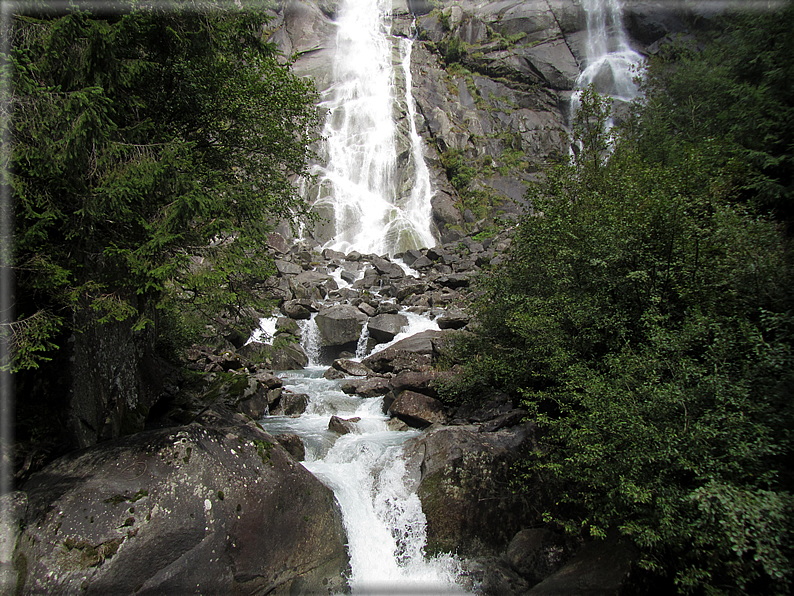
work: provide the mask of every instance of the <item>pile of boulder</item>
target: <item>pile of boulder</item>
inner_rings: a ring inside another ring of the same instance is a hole
[[[303,368],[310,360],[301,344],[301,322],[313,319],[318,331],[319,362],[328,365],[341,356],[368,353],[379,344],[391,342],[407,323],[404,312],[428,315],[435,318],[440,329],[462,329],[470,322],[462,306],[469,302],[472,279],[484,269],[502,260],[501,254],[508,244],[506,237],[489,237],[478,240],[470,237],[430,249],[412,250],[390,257],[354,252],[347,254],[328,249],[318,252],[301,245],[290,248],[279,234],[273,233],[271,239],[277,273],[265,282],[267,293],[280,301],[280,311],[274,336],[268,343],[252,343],[236,346],[242,354],[278,369]],[[365,327],[367,332],[365,345],[359,345]]]
[[[309,362],[303,336],[311,319],[316,323],[319,364],[326,366],[324,378],[338,380],[341,391],[362,397],[383,396],[383,409],[392,430],[421,429],[425,432],[407,441],[405,455],[410,482],[419,495],[427,522],[428,553],[454,552],[462,557],[471,587],[481,594],[563,594],[585,576],[589,594],[615,594],[625,583],[633,556],[620,544],[607,543],[582,549],[581,544],[545,528],[537,510],[540,492],[513,492],[509,487],[514,465],[536,446],[535,426],[510,396],[498,393],[485,397],[476,404],[448,405],[438,398],[440,388],[458,377],[457,367],[440,371],[438,362],[449,341],[475,324],[462,307],[473,298],[473,279],[501,261],[509,242],[504,236],[482,239],[466,238],[434,248],[411,251],[392,257],[310,250],[300,246],[278,250],[281,244],[277,235],[272,238],[278,272],[265,285],[281,300],[275,335],[265,343],[250,342],[225,351],[195,350],[193,367],[217,373],[216,389],[225,405],[255,419],[267,414],[300,416],[308,403],[308,396],[291,392],[270,369],[304,368]],[[407,325],[410,312],[435,319],[438,327],[399,339]],[[340,435],[355,432],[360,419],[330,416],[327,429]],[[298,436],[283,434],[273,438],[299,462],[305,450]]]

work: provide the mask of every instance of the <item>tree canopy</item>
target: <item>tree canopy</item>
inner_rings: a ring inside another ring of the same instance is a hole
[[[287,61],[261,38],[266,18],[261,6],[246,2],[245,8],[188,1],[136,9],[137,3],[117,3],[100,15],[74,6],[65,15],[48,12],[44,3],[31,5],[27,13],[12,16],[10,50],[4,75],[12,83],[11,116],[7,123],[13,145],[8,166],[14,238],[12,264],[16,285],[16,320],[11,326],[15,370],[34,367],[56,347],[58,333],[70,325],[75,308],[92,310],[100,321],[133,319],[138,329],[153,323],[152,307],[174,300],[219,311],[251,303],[256,285],[266,279],[272,265],[264,246],[267,234],[282,221],[296,221],[307,214],[307,207],[297,191],[294,178],[305,175],[317,124],[315,91],[311,82],[294,76]]]

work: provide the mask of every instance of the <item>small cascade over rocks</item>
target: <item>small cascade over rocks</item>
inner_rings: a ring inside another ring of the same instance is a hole
[[[498,263],[509,242],[505,236],[486,238],[467,238],[441,246],[406,251],[390,257],[352,252],[346,255],[331,249],[309,251],[301,245],[278,255],[279,260],[296,266],[281,266],[267,285],[284,292],[279,329],[288,327],[282,319],[292,319],[302,330],[292,345],[306,351],[310,364],[307,368],[276,373],[282,380],[281,394],[259,423],[274,436],[301,441],[304,466],[335,492],[345,529],[351,569],[346,579],[353,594],[390,593],[395,590],[424,593],[474,593],[485,580],[487,565],[448,554],[456,549],[430,549],[429,545],[449,544],[438,538],[439,527],[445,525],[434,509],[429,521],[418,489],[417,470],[422,465],[415,455],[420,447],[411,447],[411,458],[404,457],[407,446],[424,435],[422,430],[448,424],[471,425],[470,412],[447,408],[438,398],[438,385],[455,374],[434,369],[447,338],[470,323],[462,308],[471,298],[471,281],[482,269]],[[489,431],[513,433],[525,412],[496,402],[474,416],[490,422]],[[309,272],[323,280],[314,299],[304,298],[299,280]],[[282,404],[296,402],[294,396],[304,396],[303,409],[288,415]],[[333,272],[349,271],[352,283],[338,284]],[[488,493],[493,496],[500,488],[493,484]],[[516,434],[519,444],[528,435]],[[504,462],[516,454],[503,453]],[[488,459],[488,466],[504,466]]]

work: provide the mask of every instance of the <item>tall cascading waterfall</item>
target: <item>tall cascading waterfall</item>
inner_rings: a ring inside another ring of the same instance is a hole
[[[316,212],[326,220],[307,232],[324,247],[340,251],[392,255],[410,249],[436,245],[431,230],[431,182],[415,120],[416,110],[412,95],[411,62],[412,40],[390,37],[392,0],[343,0],[339,8],[332,84],[320,106],[328,110],[320,152],[323,163],[316,166],[317,186],[306,190]],[[260,422],[270,433],[288,432],[298,434],[306,449],[304,466],[333,490],[343,518],[351,569],[347,579],[352,594],[432,593],[437,594],[462,594],[460,561],[452,555],[425,556],[426,522],[419,498],[406,475],[403,445],[420,431],[391,431],[383,407],[383,397],[367,398],[346,395],[340,388],[340,382],[323,378],[324,367],[318,366],[319,332],[314,317],[301,322],[302,344],[311,362],[304,371],[281,373],[286,387],[310,396],[306,412],[297,417],[267,416]],[[328,428],[331,416],[357,421],[352,432],[340,436]],[[408,312],[406,336],[438,324]],[[396,91],[398,81],[404,81],[404,91]],[[366,344],[366,326],[359,344]]]
[[[599,94],[611,97],[615,102],[629,102],[638,95],[638,87],[634,80],[638,74],[637,68],[642,61],[642,56],[633,50],[629,45],[622,21],[622,8],[619,0],[582,0],[587,22],[587,40],[585,50],[585,67],[577,79],[576,86],[579,91],[592,83]],[[579,93],[574,93],[572,100],[572,115],[579,108]]]
[[[416,130],[414,101],[411,92],[410,57],[412,40],[400,40],[401,65],[406,81],[405,97],[399,98],[396,93],[393,42],[389,34],[392,0],[345,0],[341,5],[337,22],[336,53],[333,68],[333,83],[321,105],[327,112],[322,150],[326,165],[316,167],[319,181],[313,208],[326,221],[314,228],[313,235],[325,247],[337,250],[390,255],[413,248],[429,247],[436,244],[431,232],[431,189],[428,169],[423,158],[421,140]],[[409,146],[401,152],[408,160],[398,171],[398,147],[401,143]],[[395,113],[408,121],[407,131],[400,133]],[[401,183],[401,170],[413,173],[408,183]],[[398,108],[400,98],[405,102],[405,110]]]

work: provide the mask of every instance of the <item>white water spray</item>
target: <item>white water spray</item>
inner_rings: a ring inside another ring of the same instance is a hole
[[[317,313],[312,313],[309,319],[300,320],[298,323],[301,333],[301,337],[300,344],[308,358],[308,367],[315,367],[319,365],[320,357],[320,331],[315,319]]]
[[[642,56],[633,50],[628,42],[622,21],[622,9],[619,0],[582,0],[587,20],[587,37],[585,67],[577,79],[576,87],[580,90],[593,83],[597,92],[618,101],[629,102],[637,96],[639,91],[634,79],[638,74],[638,67],[642,61]],[[572,115],[578,110],[580,91],[572,96]]]
[[[383,398],[360,398],[346,395],[339,390],[339,382],[322,378],[323,368],[311,368],[304,371],[284,374],[285,388],[311,396],[307,412],[297,418],[282,416],[265,417],[261,422],[270,433],[289,432],[300,435],[306,448],[306,460],[303,465],[333,490],[342,513],[351,568],[348,583],[353,594],[466,594],[456,580],[461,574],[460,562],[452,555],[425,556],[426,521],[418,495],[407,488],[405,462],[402,455],[404,441],[418,435],[419,431],[388,431],[386,416],[382,414]],[[359,419],[353,432],[339,437],[327,429],[330,415]]]
[[[389,254],[436,244],[430,232],[430,199],[432,195],[426,166],[422,157],[421,140],[415,132],[413,99],[410,92],[410,69],[407,94],[412,146],[411,157],[417,177],[409,197],[402,197],[398,188],[394,84],[395,80],[392,42],[389,36],[391,0],[344,0],[339,12],[336,55],[333,68],[334,80],[328,99],[321,104],[328,112],[324,131],[327,166],[319,169],[320,189],[313,209],[329,220],[330,227],[320,235],[327,240],[324,246],[345,252],[356,250],[363,253]],[[410,59],[410,44],[402,54]]]

